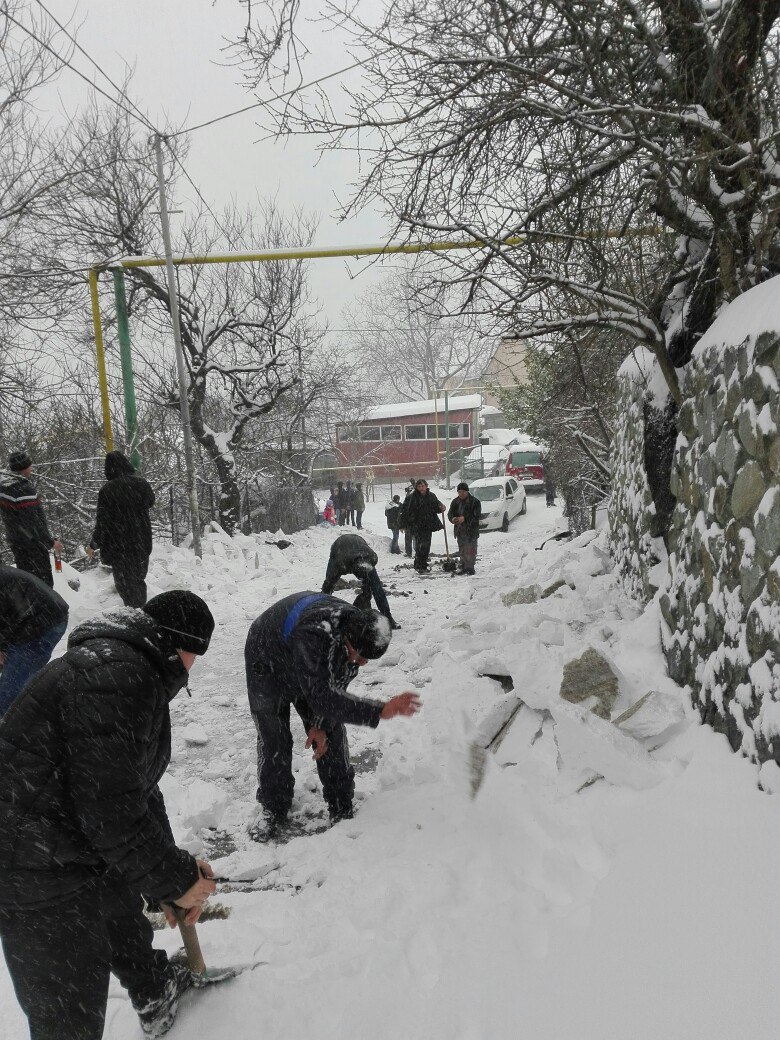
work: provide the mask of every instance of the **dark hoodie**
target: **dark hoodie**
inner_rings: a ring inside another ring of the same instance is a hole
[[[93,548],[100,549],[102,561],[109,565],[127,558],[137,558],[148,559],[152,549],[152,536],[149,512],[155,501],[154,493],[147,481],[136,474],[132,465],[122,452],[116,451],[107,454],[105,462],[105,474],[108,482],[100,489],[98,496],[96,523],[90,544]]]
[[[175,845],[158,785],[171,757],[169,702],[186,683],[187,673],[164,631],[142,610],[126,609],[91,619],[71,632],[67,654],[46,666],[25,688],[0,722],[0,905],[51,906],[81,890],[112,867],[134,888],[157,900],[171,900],[183,894],[198,878],[195,859]]]

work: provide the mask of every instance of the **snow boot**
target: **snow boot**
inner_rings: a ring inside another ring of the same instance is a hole
[[[340,802],[329,806],[329,812],[331,827],[344,820],[352,819],[354,815],[352,803]]]
[[[271,841],[278,837],[284,830],[287,824],[287,813],[275,813],[269,810],[263,809],[261,814],[255,823],[248,828],[248,834],[253,841],[260,842]]]
[[[171,976],[167,979],[162,996],[147,1003],[142,1007],[136,1007],[142,1030],[146,1037],[159,1038],[167,1034],[172,1027],[175,1019],[182,994],[196,984],[196,978],[193,972],[183,964],[170,963]]]

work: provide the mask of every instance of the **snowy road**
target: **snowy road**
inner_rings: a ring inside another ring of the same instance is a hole
[[[421,716],[350,733],[360,803],[355,820],[275,846],[256,845],[244,832],[254,812],[254,735],[243,683],[243,644],[250,621],[277,597],[321,585],[333,531],[318,528],[295,536],[285,553],[259,539],[227,543],[210,536],[202,564],[182,550],[160,549],[153,562],[150,592],[189,586],[209,599],[219,624],[209,654],[193,669],[192,697],[174,701],[174,757],[164,790],[178,836],[193,849],[229,852],[223,871],[263,873],[254,890],[221,896],[232,917],[200,926],[206,961],[217,965],[258,959],[267,963],[230,984],[186,998],[170,1040],[297,1040],[308,1035],[321,1040],[514,1040],[675,1040],[684,1038],[775,1040],[778,1007],[775,980],[780,951],[778,799],[757,791],[755,768],[729,754],[723,740],[684,716],[681,693],[663,672],[655,606],[643,614],[623,596],[589,537],[536,552],[559,516],[531,495],[527,516],[516,518],[509,533],[482,536],[476,577],[417,576],[389,555],[382,503],[368,504],[365,533],[378,552],[399,630],[385,658],[366,667],[351,689],[379,697],[417,688],[425,702]],[[652,689],[659,707],[637,738],[565,706],[558,697],[562,665],[590,645],[606,654],[621,675],[616,715]],[[518,696],[525,704],[489,766],[477,800],[469,799],[468,744]],[[296,814],[313,829],[323,808],[300,730],[296,747]],[[79,594],[70,594],[73,622],[117,602],[107,575],[88,575]],[[118,1040],[140,1037],[137,1021],[120,987],[112,985],[106,1036]],[[0,971],[0,1039],[21,1040],[26,1034],[4,971]],[[505,607],[499,594],[520,586],[548,587],[557,578],[565,583],[544,601]],[[511,676],[514,695],[502,685],[488,675]],[[158,940],[173,950],[177,936],[167,931]],[[443,536],[436,535],[432,551],[444,552]]]

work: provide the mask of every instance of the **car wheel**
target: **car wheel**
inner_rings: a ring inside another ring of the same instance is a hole
[[[509,530],[509,517],[507,513],[505,513],[502,521],[501,530],[503,533],[507,533]]]
[[[527,512],[527,500],[528,499],[524,498],[521,510],[520,511],[520,515],[525,515]]]

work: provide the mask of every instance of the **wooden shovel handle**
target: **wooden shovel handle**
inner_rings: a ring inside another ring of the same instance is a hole
[[[185,909],[172,904],[173,911],[176,917],[187,959],[188,966],[196,975],[206,975],[206,967],[195,925],[184,924]]]

